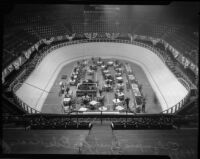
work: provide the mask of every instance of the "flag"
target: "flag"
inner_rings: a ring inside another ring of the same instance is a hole
[[[169,46],[169,50],[173,53],[174,48],[170,45]]]
[[[13,62],[13,65],[17,71],[22,64],[23,64],[22,61],[22,56],[21,56],[17,58],[18,59]]]
[[[153,45],[154,44],[155,45],[162,40],[158,39],[154,39]]]
[[[190,65],[191,70],[193,70],[194,71],[196,66],[194,66],[196,65],[191,62]]]
[[[2,73],[2,85],[5,81],[5,75],[4,77]]]
[[[74,38],[76,34],[74,33],[73,32],[72,36],[66,35],[67,39],[71,41],[72,39],[73,41],[73,37]]]
[[[42,38],[38,43],[39,47],[42,43],[43,45],[43,43],[44,42]]]
[[[84,33],[85,37],[89,39],[93,39],[97,37],[98,34],[96,33]]]
[[[190,62],[186,57],[185,62],[184,68],[187,68],[189,66]]]
[[[166,42],[164,42],[165,51],[168,47],[170,45]]]
[[[105,33],[107,38],[110,39],[111,39],[111,34],[109,33]]]
[[[179,52],[172,47],[171,46],[171,51],[174,57],[177,58],[179,56]]]
[[[171,51],[172,46],[169,44],[168,47],[169,51]]]
[[[2,73],[4,76],[5,77],[9,74],[8,70],[9,69],[5,68]]]
[[[181,64],[182,62],[182,56],[181,55],[176,58],[179,63]]]
[[[39,42],[35,44],[35,49],[38,51],[39,46]]]
[[[93,39],[97,37],[98,33],[93,33],[92,36]]]
[[[2,73],[2,83],[6,82],[5,81],[5,79],[8,74],[9,73],[7,69],[4,69]]]
[[[24,56],[25,54],[26,59],[29,59],[32,52],[31,53],[31,49],[26,50],[28,51],[24,51]]]
[[[89,39],[92,39],[92,34],[90,33],[84,33],[85,37]]]
[[[153,46],[154,45],[156,45],[158,41],[156,40],[158,39],[152,39]]]
[[[69,35],[65,35],[65,36],[68,40],[69,36]]]
[[[60,41],[63,39],[63,36],[57,36],[57,40]]]
[[[3,71],[2,73],[2,83],[6,82],[5,81],[5,75]]]
[[[43,43],[43,39],[39,40],[35,45],[35,49],[38,51],[39,46]]]
[[[105,33],[107,38],[110,39],[115,39],[119,37],[120,33]]]
[[[115,39],[119,37],[120,33],[112,33],[111,36],[112,39]]]
[[[19,60],[18,59],[14,61],[13,64],[14,67],[17,71],[19,69],[20,65]]]
[[[148,37],[148,38],[151,42],[154,38],[152,37]]]
[[[24,56],[20,56],[21,64],[22,65],[26,62],[26,58]]]
[[[54,40],[54,37],[49,38],[51,39],[43,39],[43,41],[46,45],[50,45]]]
[[[34,44],[31,48],[31,53],[35,50],[35,46]]]
[[[186,59],[183,55],[181,61],[181,62],[183,65],[184,67],[185,65],[185,63]]]
[[[74,32],[71,37],[72,37],[72,40],[74,38],[76,34]]]
[[[12,72],[14,69],[13,65],[11,63],[7,68],[9,72]]]
[[[165,44],[165,41],[161,39],[160,38],[160,42],[163,44]]]

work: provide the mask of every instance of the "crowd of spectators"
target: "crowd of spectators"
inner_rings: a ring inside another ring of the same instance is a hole
[[[31,116],[31,115],[29,116],[4,116],[3,119],[3,123],[4,125],[8,125],[13,124],[10,126],[16,126],[14,127],[20,126],[24,127],[27,129],[91,129],[92,125],[89,121],[82,121],[72,120],[71,118],[63,116],[59,116],[43,115]]]
[[[166,41],[180,52],[186,57],[190,59],[193,63],[197,64],[198,52],[199,48],[198,46],[198,42],[199,40],[193,35],[186,32],[187,29],[185,28],[178,30],[172,34],[172,33],[165,37],[164,38]]]
[[[2,126],[4,127],[9,126],[14,127],[25,126],[24,117],[22,116],[9,115],[11,114],[7,115],[3,115],[2,118]]]
[[[167,33],[173,33],[176,29],[175,27],[167,25],[161,24],[163,25],[153,23],[151,24],[144,22],[133,21],[132,24],[133,28],[132,26],[132,32],[135,34],[139,35],[143,35],[152,37],[157,38],[161,38]]]
[[[54,24],[39,24],[34,26],[30,26],[26,27],[27,32],[28,32],[33,35],[38,36],[36,37],[47,38],[54,37],[62,35],[67,35],[71,32],[61,23],[55,23],[57,24],[52,23]]]
[[[71,121],[70,118],[56,117],[51,117],[47,118],[44,114],[43,116],[30,118],[26,121],[28,126],[30,126],[31,129],[77,129],[89,129],[91,125],[89,122],[79,122]]]
[[[51,14],[44,14],[49,12],[45,12],[42,14],[18,15],[13,14],[13,15],[6,16],[6,25],[4,26],[9,26],[9,28],[13,28],[10,26],[18,26],[22,31],[15,33],[12,31],[14,36],[16,34],[15,38],[19,36],[19,39],[9,38],[12,40],[12,44],[22,38],[24,42],[27,38],[29,40],[37,38],[45,38],[62,35],[70,34],[71,32],[76,33],[81,33],[81,34],[90,32],[97,33],[117,33],[130,32],[134,34],[141,35],[149,36],[163,39],[172,43],[173,43],[174,47],[178,47],[181,52],[188,53],[192,50],[197,50],[198,46],[198,38],[195,38],[193,32],[197,30],[192,30],[188,33],[186,33],[189,29],[182,27],[178,25],[167,24],[159,24],[159,22],[154,22],[150,23],[145,20],[138,18],[131,19],[127,16],[118,14],[114,15],[113,14],[105,16],[100,13],[87,12],[83,13],[80,8],[76,7],[74,11],[70,10],[67,12],[74,12],[74,14],[63,14],[67,11],[55,11],[57,10],[51,11]],[[7,40],[9,45],[11,44],[9,40]],[[27,32],[30,36],[26,36]],[[196,57],[198,50],[195,54]],[[7,31],[8,34],[11,31]],[[31,38],[30,34],[33,36]],[[196,59],[194,56],[192,58]]]
[[[22,52],[28,49],[36,43],[39,39],[33,35],[32,35],[28,33],[22,29],[5,29],[8,33],[3,36],[3,42],[4,40],[3,47],[3,67],[5,67],[15,60],[18,57],[22,55]]]
[[[11,115],[7,114],[2,116],[2,124],[3,128],[25,128],[26,130],[37,129],[43,130],[44,129],[91,129],[92,127],[92,122],[95,121],[111,121],[111,128],[115,130],[116,129],[144,129],[142,130],[149,129],[169,129],[178,128],[190,125],[194,125],[198,123],[198,115],[171,115],[163,114],[135,115],[126,117],[126,116],[113,117],[112,114],[110,117],[92,116],[82,117],[61,115],[47,114],[25,115]]]
[[[138,116],[132,118],[128,118],[127,121],[116,121],[112,122],[112,128],[115,129],[172,129],[173,127],[173,117],[171,116],[161,116],[163,115],[158,116],[154,115],[156,116],[142,116],[138,117]]]

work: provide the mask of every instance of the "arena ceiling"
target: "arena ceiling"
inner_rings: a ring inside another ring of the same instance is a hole
[[[180,23],[185,23],[198,24],[199,4],[199,2],[172,2],[167,5],[139,5],[132,3],[135,5],[111,5],[110,9],[111,8],[119,8],[118,11],[120,15],[123,15],[129,18],[139,18],[153,19],[159,22],[163,20],[167,22],[170,21],[174,22],[178,21]],[[97,6],[101,6],[101,8],[104,8],[104,12],[107,5],[99,5],[97,1],[96,7],[91,5],[84,5],[84,1],[80,4],[25,4],[20,4],[10,5],[6,4],[2,9],[9,16],[13,15],[17,16],[34,15],[50,15],[53,13],[57,14],[58,16],[62,16],[64,14],[76,14],[83,13],[83,11],[87,8],[88,10],[88,8],[92,10],[96,8],[100,8]]]

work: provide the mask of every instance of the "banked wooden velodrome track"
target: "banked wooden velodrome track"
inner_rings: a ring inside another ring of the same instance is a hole
[[[39,111],[41,110],[45,100],[57,76],[62,68],[67,64],[73,61],[80,60],[86,58],[92,57],[111,58],[115,58],[127,60],[134,63],[138,64],[142,68],[146,75],[162,107],[162,110],[165,110],[173,106],[181,101],[188,93],[187,89],[182,85],[174,75],[157,55],[151,51],[145,48],[139,46],[128,44],[123,43],[101,42],[90,42],[88,43],[82,43],[70,45],[65,46],[57,49],[48,54],[17,91],[16,94],[21,100],[31,107]]]

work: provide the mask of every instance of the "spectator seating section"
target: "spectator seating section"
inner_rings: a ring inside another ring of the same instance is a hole
[[[142,116],[138,117],[134,117],[130,119],[129,117],[127,121],[127,123],[125,120],[117,121],[112,122],[112,129],[172,129],[173,127],[173,118],[170,116]]]
[[[70,34],[69,30],[66,28],[64,24],[56,23],[58,24],[53,24],[43,25],[39,24],[41,25],[30,26],[26,27],[27,32],[29,32],[29,33],[37,36],[41,38],[46,38],[55,37],[57,36]]]
[[[181,53],[186,57],[190,59],[193,63],[197,64],[198,54],[199,47],[198,46],[198,39],[193,35],[189,34],[181,29],[173,33],[168,34],[168,36],[164,37],[164,40],[168,42]]]
[[[163,39],[168,42],[176,49],[197,64],[198,50],[198,37],[195,36],[192,31],[188,31],[184,28],[179,26],[162,24],[163,25],[153,23],[149,24],[150,23],[140,21],[132,20],[127,18],[122,15],[115,15],[115,19],[109,16],[104,16],[100,14],[95,14],[87,13],[80,15],[70,15],[57,19],[57,11],[52,15],[45,14],[38,16],[30,16],[24,15],[23,17],[11,16],[8,21],[13,22],[13,24],[20,24],[20,27],[15,27],[18,28],[14,30],[12,29],[10,30],[6,29],[5,32],[3,48],[3,67],[5,67],[22,54],[22,51],[25,51],[40,39],[43,38],[49,38],[49,37],[62,35],[71,34],[69,27],[68,29],[70,23],[72,26],[72,32],[78,33],[93,32],[101,33],[112,32],[119,32],[121,33],[129,31],[135,34],[149,36]],[[145,41],[150,45],[153,43]]]
[[[12,34],[7,35],[9,36],[4,36],[3,41],[3,58],[4,64],[3,62],[3,67],[6,67],[11,62],[21,55],[22,55],[22,52],[27,50],[28,49],[33,45],[39,40],[38,38],[32,35],[21,29],[19,29],[12,31]]]
[[[79,121],[68,118],[70,117],[62,116],[63,115],[59,116],[46,115],[42,114],[44,115],[30,116],[4,116],[3,119],[3,126],[6,127],[21,127],[33,129],[73,129],[90,129],[92,128],[92,124],[88,121]]]

